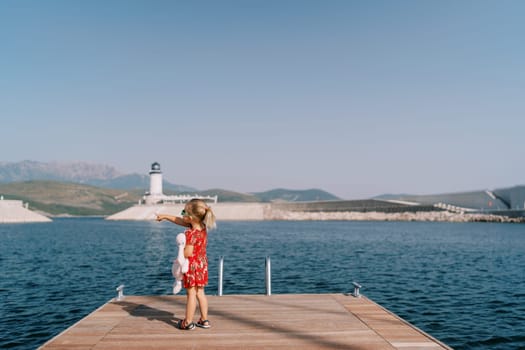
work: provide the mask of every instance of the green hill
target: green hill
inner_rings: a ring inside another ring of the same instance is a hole
[[[108,215],[124,209],[138,202],[141,197],[141,193],[137,192],[121,190],[107,189],[81,184],[50,181],[29,181],[4,184],[0,184],[0,194],[6,199],[18,199],[29,204],[30,209],[44,212],[53,215]]]

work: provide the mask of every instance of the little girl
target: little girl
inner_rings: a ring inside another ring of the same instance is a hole
[[[211,209],[203,200],[197,199],[191,199],[185,206],[181,213],[181,217],[162,214],[157,215],[156,220],[158,221],[167,220],[174,223],[189,228],[185,231],[186,241],[186,245],[184,251],[184,255],[189,261],[189,268],[183,279],[184,287],[187,291],[187,301],[185,319],[178,321],[177,328],[185,330],[192,330],[197,326],[203,328],[210,328],[211,324],[208,320],[208,302],[203,288],[208,284],[208,262],[206,253],[207,239],[207,230],[211,230],[216,227],[215,220],[215,216]],[[197,324],[193,323],[193,318],[195,313],[197,301],[198,301],[201,316]]]

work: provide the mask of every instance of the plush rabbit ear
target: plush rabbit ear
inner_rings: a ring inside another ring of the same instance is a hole
[[[183,244],[183,246],[186,242],[186,238],[184,233],[179,233],[176,237],[176,243],[179,245]]]

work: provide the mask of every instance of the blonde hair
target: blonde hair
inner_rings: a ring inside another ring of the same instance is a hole
[[[203,200],[194,198],[195,199],[190,200],[186,205],[188,213],[189,214],[197,218],[205,225],[208,230],[212,230],[216,228],[216,221],[215,216],[212,210]]]

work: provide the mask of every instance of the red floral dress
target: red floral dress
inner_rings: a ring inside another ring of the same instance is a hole
[[[203,287],[207,285],[208,281],[208,261],[206,253],[207,239],[207,233],[206,229],[200,230],[190,228],[185,231],[186,241],[186,245],[193,245],[193,256],[189,257],[189,267],[188,272],[184,274],[183,283],[184,281],[184,288],[197,287]]]

